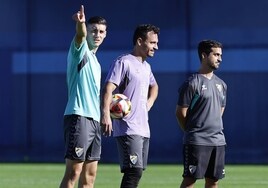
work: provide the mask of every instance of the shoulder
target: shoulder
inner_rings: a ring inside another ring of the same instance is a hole
[[[224,88],[227,88],[227,84],[220,78],[216,75],[214,73],[214,77],[215,81],[222,85]]]
[[[119,66],[124,68],[129,67],[127,68],[135,66],[135,63],[133,62],[137,61],[134,56],[128,53],[129,54],[123,54],[117,57],[114,62],[115,66]]]
[[[197,73],[192,73],[184,82],[181,87],[181,89],[185,89],[187,88],[194,91],[198,90],[202,84],[201,84],[203,80],[203,78],[200,74],[196,72]]]
[[[126,61],[129,61],[131,59],[131,55],[129,54],[123,54],[119,55],[116,59],[116,61],[123,63]]]
[[[82,41],[82,42],[79,46],[76,42],[75,39],[72,39],[70,46],[70,48],[74,49],[72,50],[77,50],[78,51],[85,48],[88,49],[89,49],[88,45],[86,40]]]
[[[201,74],[196,73],[192,73],[185,82],[187,84],[191,86],[193,86],[199,83],[199,81],[203,78],[199,75]]]
[[[151,68],[150,62],[149,64],[147,61],[144,61],[145,64],[148,69],[152,69]]]
[[[67,57],[67,62],[73,64],[79,64],[86,55],[87,58],[88,54],[89,50],[87,43],[88,42],[84,42],[78,47],[76,46],[75,41],[76,40],[72,40],[71,44],[70,45]]]
[[[116,70],[117,73],[119,73],[118,71],[126,69],[129,65],[128,66],[129,59],[128,61],[129,57],[128,54],[123,54],[119,56],[118,56],[111,65],[110,70],[114,70],[112,69]]]
[[[80,57],[88,51],[89,51],[89,49],[88,45],[86,41],[84,41],[78,46],[77,46],[75,41],[74,38],[71,42],[69,49],[69,52],[68,52],[70,56],[79,57]]]
[[[180,88],[180,90],[188,88],[192,88],[193,89],[197,87],[198,80],[200,79],[198,73],[192,73],[182,84]]]

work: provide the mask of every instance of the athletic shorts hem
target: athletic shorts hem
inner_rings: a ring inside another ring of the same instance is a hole
[[[68,159],[74,161],[82,161],[80,162],[89,161],[100,161],[101,158],[98,158],[94,157],[96,158],[82,159],[77,159],[73,157],[65,157],[65,159]]]

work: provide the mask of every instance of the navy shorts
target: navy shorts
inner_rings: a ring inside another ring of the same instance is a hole
[[[73,160],[78,160],[82,161],[91,160],[100,160],[101,150],[101,127],[99,123],[91,118],[89,118],[77,115],[65,115],[64,118],[64,128],[65,150],[65,158],[67,158]]]
[[[208,178],[216,180],[224,178],[225,174],[225,168],[224,170],[225,162],[225,146],[210,146],[190,145],[184,145],[183,148],[183,158],[184,168],[183,177],[191,177],[197,179]]]
[[[130,168],[139,168],[146,169],[147,165],[148,158],[149,144],[149,138],[144,137],[137,135],[125,135],[127,136],[122,136],[116,137],[117,146],[119,154],[119,157],[121,172],[124,172],[125,169]]]

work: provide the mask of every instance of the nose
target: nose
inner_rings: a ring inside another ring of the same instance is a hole
[[[155,44],[154,49],[157,50],[158,50],[158,44]]]
[[[222,58],[223,57],[219,56],[218,61],[221,62],[222,62]]]
[[[97,31],[96,33],[95,31],[95,35],[97,38],[100,34],[101,33]]]

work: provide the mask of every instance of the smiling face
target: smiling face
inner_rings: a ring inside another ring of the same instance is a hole
[[[90,49],[95,49],[99,47],[102,43],[106,36],[106,25],[100,24],[89,24],[87,27],[87,40]]]
[[[153,57],[155,52],[158,48],[158,34],[157,34],[152,31],[151,31],[147,33],[147,37],[146,40],[142,40],[140,37],[138,42],[140,46],[140,51],[142,55],[142,57],[146,58],[147,57]]]

